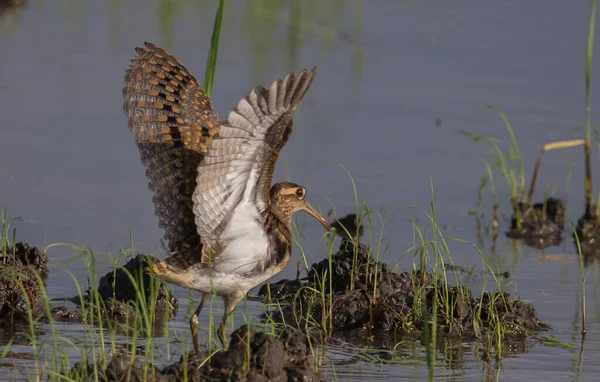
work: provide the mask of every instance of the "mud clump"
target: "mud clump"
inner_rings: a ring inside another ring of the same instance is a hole
[[[588,265],[590,262],[600,258],[600,222],[597,215],[597,206],[593,205],[589,209],[578,221],[575,233],[573,235],[574,244],[577,251],[579,249],[578,245],[581,245],[581,252],[584,258],[585,265]]]
[[[100,380],[111,381],[129,380],[134,381],[225,381],[321,381],[320,377],[312,371],[310,360],[310,348],[309,339],[302,332],[289,328],[285,329],[276,337],[243,325],[231,334],[231,341],[227,350],[221,350],[208,359],[202,354],[188,353],[181,357],[178,362],[160,369],[150,364],[144,364],[140,358],[133,359],[129,352],[121,351],[111,358],[108,363],[98,366],[101,376]],[[71,379],[93,376],[94,366],[87,363],[78,363],[67,374]]]
[[[0,17],[4,16],[6,14],[15,13],[22,9],[26,7],[28,3],[28,0],[0,0]]]
[[[143,301],[154,304],[155,314],[156,329],[163,328],[161,324],[173,318],[177,312],[179,303],[177,299],[167,288],[164,282],[150,276],[146,270],[150,263],[145,255],[139,254],[127,262],[124,266],[108,272],[100,278],[98,288],[94,290],[89,288],[82,300],[78,295],[70,300],[80,307],[94,302],[92,296],[97,295],[102,305],[102,315],[112,320],[133,325],[135,316],[135,304],[139,304]],[[64,306],[54,307],[52,311],[54,319],[58,321],[79,321],[83,318],[79,309],[74,309]]]
[[[354,238],[360,239],[364,232],[364,227],[361,223],[359,216],[355,213],[351,213],[339,219],[330,219],[330,223],[332,228],[334,228],[337,235],[343,238],[347,238],[351,239]],[[330,211],[329,215],[332,215],[332,211]]]
[[[362,244],[356,245],[348,240],[343,240],[338,251],[330,261],[326,259],[312,266],[301,293],[294,296],[286,295],[282,300],[289,303],[269,313],[271,319],[300,327],[317,327],[326,322],[333,336],[348,337],[347,333],[355,331],[362,333],[366,330],[373,333],[392,331],[397,335],[410,335],[423,332],[436,306],[437,315],[436,320],[438,333],[453,338],[474,339],[479,337],[482,331],[491,330],[498,324],[502,325],[505,340],[512,338],[525,338],[528,333],[548,328],[547,324],[540,320],[532,306],[519,300],[510,300],[510,296],[505,292],[486,293],[476,300],[467,286],[449,286],[434,282],[431,274],[419,271],[412,273],[394,272],[385,264],[374,261],[368,248]],[[321,290],[327,295],[324,299]],[[296,285],[299,280],[292,280]]]
[[[523,239],[527,245],[536,248],[545,248],[557,245],[562,241],[562,232],[564,228],[566,212],[566,205],[561,199],[549,198],[542,203],[537,203],[532,206],[528,203],[520,202],[514,206],[513,213],[511,220],[511,229],[506,234],[507,237],[514,239]]]
[[[14,249],[10,248],[5,252],[0,252],[0,320],[28,320],[30,312],[35,318],[44,314],[44,296],[40,292],[44,289],[40,286],[45,286],[48,275],[48,258],[45,252],[26,243],[15,243]]]
[[[98,294],[107,304],[113,312],[118,315],[125,313],[127,308],[122,306],[130,302],[138,302],[139,297],[138,288],[143,294],[143,298],[147,301],[151,301],[153,292],[151,288],[156,288],[155,284],[159,283],[157,291],[154,292],[156,297],[155,308],[156,316],[171,319],[175,316],[178,308],[178,301],[174,295],[168,290],[164,282],[152,277],[146,270],[151,265],[145,255],[139,254],[124,265],[114,271],[109,272],[100,279],[98,289]],[[137,281],[132,283],[132,278]]]

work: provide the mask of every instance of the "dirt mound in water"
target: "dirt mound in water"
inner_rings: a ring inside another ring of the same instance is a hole
[[[511,220],[511,230],[506,233],[507,237],[515,239],[524,239],[526,244],[532,247],[539,248],[545,248],[557,245],[563,240],[561,234],[564,228],[566,212],[566,205],[561,199],[549,198],[542,203],[538,203],[531,206],[530,204],[521,202],[514,206],[514,211]]]
[[[231,341],[227,350],[219,351],[207,360],[205,355],[188,353],[177,362],[162,369],[144,363],[138,358],[132,359],[131,354],[123,351],[112,357],[107,364],[97,366],[101,375],[100,380],[113,381],[129,380],[134,381],[152,380],[157,381],[311,381],[322,380],[312,371],[309,339],[302,332],[289,328],[285,329],[276,337],[243,325],[231,334]],[[75,365],[68,373],[69,377],[77,380],[93,376],[94,365],[80,363]]]
[[[138,254],[123,266],[107,273],[100,278],[98,288],[94,290],[88,290],[82,301],[78,295],[70,300],[79,306],[91,304],[92,297],[96,292],[103,305],[103,314],[108,318],[133,325],[135,314],[135,303],[142,307],[152,303],[155,309],[155,321],[160,324],[173,318],[177,312],[179,303],[177,299],[167,288],[164,282],[156,278],[151,277],[146,270],[150,263],[146,255]],[[53,308],[54,319],[61,321],[78,321],[82,318],[79,309],[71,309],[65,306]],[[159,324],[158,328],[163,327]]]
[[[45,287],[48,274],[48,258],[45,252],[26,243],[16,243],[14,247],[5,252],[0,252],[0,320],[27,320],[31,312],[34,318],[44,314],[44,299],[40,292],[42,288],[40,283]]]
[[[574,244],[577,251],[578,249],[578,243],[581,247],[581,252],[584,257],[584,260],[587,266],[591,262],[600,258],[600,222],[597,215],[597,205],[592,205],[590,211],[585,213],[578,221],[576,229],[576,235],[574,232],[573,236]]]
[[[4,16],[6,14],[14,13],[26,7],[28,3],[28,0],[0,0],[0,17]]]
[[[330,223],[333,229],[335,227],[335,231],[338,236],[351,239],[355,238],[359,239],[363,236],[364,232],[364,226],[361,222],[361,218],[355,213],[351,213],[339,219],[330,219]],[[330,210],[330,216],[332,213]]]
[[[435,285],[431,274],[420,272],[412,273],[392,272],[386,264],[373,261],[369,248],[361,244],[357,246],[349,240],[343,240],[338,253],[332,256],[330,267],[328,258],[313,265],[306,280],[284,280],[271,286],[271,298],[279,298],[287,302],[269,314],[273,320],[301,327],[323,327],[323,323],[327,323],[333,335],[358,330],[393,331],[397,334],[407,334],[422,333],[425,329],[425,323],[431,320],[436,305],[438,332],[447,336],[468,339],[478,338],[482,331],[493,329],[499,322],[507,338],[525,338],[529,332],[550,327],[540,320],[531,304],[516,300],[511,300],[505,292],[485,293],[480,299],[475,299],[467,286],[455,287],[446,287],[440,282]],[[265,296],[268,288],[264,287],[258,293]],[[295,293],[280,293],[280,291],[295,291]],[[325,297],[320,293],[324,288]]]

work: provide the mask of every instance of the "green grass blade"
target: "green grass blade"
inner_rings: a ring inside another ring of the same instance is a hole
[[[220,33],[223,16],[224,0],[219,0],[219,4],[215,18],[213,29],[209,54],[207,60],[206,70],[205,75],[204,85],[206,92],[210,97],[212,89],[216,67],[219,43]]]

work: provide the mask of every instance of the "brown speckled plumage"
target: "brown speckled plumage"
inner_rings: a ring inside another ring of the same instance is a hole
[[[200,260],[201,243],[194,220],[192,196],[196,186],[197,169],[208,149],[212,138],[218,130],[221,120],[210,99],[202,87],[183,65],[164,50],[150,43],[145,43],[146,49],[136,48],[137,57],[132,60],[131,67],[126,73],[123,94],[125,100],[124,110],[128,118],[128,126],[134,135],[150,183],[149,187],[154,193],[155,214],[159,217],[159,226],[165,230],[164,237],[168,244],[169,250],[174,253],[166,262],[184,269]]]

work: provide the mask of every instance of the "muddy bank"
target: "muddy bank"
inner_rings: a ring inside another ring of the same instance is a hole
[[[580,246],[586,267],[590,263],[599,259],[600,259],[600,223],[597,214],[597,206],[593,205],[578,221],[575,232],[573,235],[573,240],[576,251],[579,252],[579,246]]]
[[[76,296],[67,303],[51,307],[51,317],[57,322],[87,322],[91,319],[85,315],[91,311],[107,320],[115,320],[119,322],[133,324],[136,312],[136,304],[147,312],[151,303],[155,310],[155,323],[162,324],[172,319],[178,308],[178,301],[168,290],[164,282],[150,276],[145,270],[148,264],[145,256],[137,255],[124,266],[109,272],[100,279],[98,287],[94,289],[88,289],[83,296]],[[26,243],[17,243],[6,252],[0,252],[0,323],[5,330],[15,326],[15,331],[18,335],[17,324],[29,322],[30,317],[35,321],[48,321],[45,305],[47,297],[44,292],[47,285],[48,271],[48,257],[45,252]],[[99,309],[89,309],[93,302],[99,302]],[[155,325],[158,329],[164,325]]]
[[[469,340],[480,338],[484,332],[495,329],[497,324],[501,325],[505,341],[525,338],[531,332],[549,328],[537,315],[532,305],[519,300],[511,300],[509,294],[502,292],[486,293],[478,299],[474,298],[468,287],[445,287],[441,282],[435,283],[431,274],[420,272],[412,273],[394,272],[385,264],[374,261],[368,248],[363,245],[356,246],[348,240],[343,240],[337,253],[333,256],[330,269],[328,258],[312,265],[307,278],[303,280],[284,280],[271,286],[271,299],[281,299],[281,306],[268,313],[275,322],[282,322],[299,327],[327,329],[331,335],[355,331],[392,332],[396,335],[421,335],[425,330],[425,323],[432,321],[435,307],[437,313],[435,319],[438,335]],[[267,293],[267,288],[263,287],[258,293],[264,297]],[[325,299],[321,293],[322,288],[325,293]]]
[[[108,319],[134,326],[137,306],[146,312],[150,312],[150,305],[154,308],[154,321],[157,330],[162,328],[164,323],[169,321],[176,315],[179,304],[177,299],[167,288],[166,284],[158,278],[152,277],[146,270],[149,264],[148,258],[144,255],[138,254],[123,266],[108,272],[100,278],[98,287],[94,289],[88,289],[84,296],[75,296],[69,300],[78,307],[73,307],[65,305],[53,308],[52,312],[55,320],[72,322],[83,320],[82,307],[89,308],[94,301],[100,302],[100,315]]]
[[[24,8],[28,5],[28,0],[0,0],[0,17],[4,16],[6,14],[10,14],[15,13]]]
[[[119,381],[123,380],[138,381],[152,380],[157,381],[312,381],[321,381],[320,377],[313,371],[309,339],[302,332],[289,328],[284,329],[277,337],[244,325],[231,334],[231,341],[227,350],[221,350],[208,359],[206,354],[186,353],[176,362],[161,369],[147,363],[125,351],[119,352],[106,363],[97,365],[99,372],[98,380],[106,381]],[[94,365],[87,363],[78,363],[64,375],[76,380],[86,379],[94,376]]]
[[[562,241],[562,232],[564,228],[566,212],[566,205],[561,199],[549,198],[541,203],[537,203],[533,205],[521,202],[514,206],[511,221],[511,228],[506,234],[507,237],[514,239],[523,239],[527,245],[536,248],[545,248],[557,245]]]
[[[343,238],[350,238],[348,239],[356,238],[360,240],[364,233],[364,226],[361,222],[360,218],[357,214],[353,213],[347,215],[339,219],[332,217],[333,213],[333,210],[329,210],[329,217],[330,223],[332,228],[334,228],[337,235]]]
[[[41,250],[26,243],[15,243],[14,249],[10,248],[5,252],[0,252],[0,320],[12,322],[28,320],[30,313],[34,319],[45,314],[44,301],[44,296],[41,291],[46,285],[48,274],[48,256]]]

